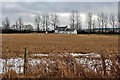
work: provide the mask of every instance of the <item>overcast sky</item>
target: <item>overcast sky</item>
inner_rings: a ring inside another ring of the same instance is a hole
[[[118,2],[120,0],[0,0],[3,2]]]
[[[87,1],[89,0],[85,0],[84,2],[79,2],[77,1],[81,1],[83,0],[67,0],[70,1],[75,1],[73,2],[60,2],[60,0],[45,0],[48,2],[38,2],[40,1],[44,1],[42,0],[31,0],[27,1],[29,0],[23,0],[26,2],[21,2],[17,0],[10,0],[14,2],[8,2],[8,0],[2,0],[2,6],[0,3],[0,7],[2,10],[2,16],[1,15],[0,17],[2,17],[3,20],[6,15],[11,20],[11,24],[15,23],[16,19],[18,19],[18,17],[22,17],[25,24],[28,24],[29,23],[33,25],[35,15],[38,15],[44,12],[50,13],[54,13],[54,12],[58,14],[60,18],[60,23],[61,25],[65,25],[69,24],[69,17],[70,11],[71,13],[74,9],[75,10],[79,11],[81,18],[81,19],[83,22],[84,25],[84,21],[87,13],[90,12],[94,13],[94,16],[97,16],[97,12],[98,13],[104,12],[109,14],[112,13],[117,13],[118,5],[117,1],[119,0],[105,0],[103,1],[107,1],[106,2],[102,2],[103,0],[100,0],[101,2],[91,2],[96,0],[92,0],[88,2]],[[54,2],[49,2],[52,1]]]

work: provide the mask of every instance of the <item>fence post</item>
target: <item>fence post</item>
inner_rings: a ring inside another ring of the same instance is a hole
[[[120,52],[117,56],[118,62],[117,74],[117,77],[120,78]]]
[[[24,56],[24,76],[27,72],[27,57],[28,51],[26,47],[25,47],[24,51],[25,49]]]
[[[105,58],[105,54],[104,56],[102,52],[101,54],[102,64],[104,77],[106,77],[107,76],[106,71],[106,67]]]

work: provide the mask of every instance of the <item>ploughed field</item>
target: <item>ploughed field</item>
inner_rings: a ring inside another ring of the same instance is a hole
[[[27,47],[29,51],[29,53],[61,53],[67,53],[71,52],[76,53],[89,53],[87,52],[102,53],[100,52],[105,53],[118,53],[118,36],[116,35],[84,35],[80,34],[82,35],[60,34],[41,34],[37,33],[35,34],[2,34],[2,51],[3,55],[6,54],[8,55],[9,53],[9,56],[15,54],[19,55],[23,53],[24,53],[24,47]]]

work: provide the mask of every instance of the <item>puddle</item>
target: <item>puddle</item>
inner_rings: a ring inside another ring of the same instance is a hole
[[[83,54],[79,53],[65,53],[67,54],[63,53],[62,55],[58,54],[60,55],[53,54],[55,56],[62,56],[63,54],[67,56],[68,55],[72,55],[70,56],[76,57],[75,59],[77,63],[82,64],[84,66],[86,66],[87,65],[89,69],[94,70],[92,71],[96,71],[95,65],[98,64],[102,64],[102,61],[98,59],[92,59],[87,57],[92,57],[99,58],[102,56],[100,54],[92,53]],[[11,66],[10,69],[14,70],[18,73],[23,73],[23,71],[24,59],[20,58],[12,58],[10,59],[0,59],[0,73],[4,73],[8,71],[5,70],[9,68],[7,67],[9,66]],[[35,58],[28,58],[28,63],[32,65],[32,66],[36,66],[34,65],[45,63],[47,65],[49,63],[50,63],[54,64],[55,60],[52,60],[48,58],[39,58],[41,59],[37,58],[33,59]],[[105,61],[107,68],[107,69],[111,69],[112,68],[108,65],[112,64],[111,60],[107,59]],[[48,56],[53,55],[51,54],[34,54],[31,56]],[[76,58],[79,57],[80,56],[84,56],[83,58]],[[100,67],[103,65],[99,65],[96,67]],[[6,67],[4,66],[8,66]]]

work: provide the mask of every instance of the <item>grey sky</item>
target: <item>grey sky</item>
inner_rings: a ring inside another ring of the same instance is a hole
[[[69,13],[74,10],[76,10],[80,12],[80,13],[84,13],[85,14],[89,12],[91,12],[95,14],[96,15],[98,14],[96,13],[104,12],[109,14],[110,13],[117,13],[118,9],[117,4],[119,3],[117,3],[118,0],[114,0],[115,1],[116,1],[116,2],[112,2],[113,1],[113,0],[109,0],[110,1],[112,1],[110,2],[36,2],[37,0],[34,0],[35,2],[31,2],[34,1],[32,0],[28,2],[27,1],[29,0],[24,0],[27,2],[4,2],[3,0],[2,5],[2,18],[6,17],[6,16],[10,18],[11,22],[12,25],[18,17],[22,17],[25,23],[29,23],[34,24],[33,22],[34,20],[34,16],[40,14],[42,13],[40,12],[44,12],[53,13],[53,12],[60,13]],[[69,23],[68,18],[64,16],[63,15],[61,19],[65,19],[64,20],[65,21],[60,23],[62,24],[60,25],[65,24]],[[55,0],[46,0],[49,1],[57,1]],[[14,1],[18,1],[16,0],[11,0]],[[74,1],[72,0],[67,0],[70,1]],[[38,1],[42,1],[44,0],[40,0]],[[92,0],[90,1],[94,1],[96,0]],[[107,0],[106,0],[103,1],[109,1]],[[74,0],[77,1],[79,0]],[[87,1],[89,0],[84,0]],[[4,0],[6,1],[8,0]],[[57,0],[59,1],[61,0]],[[60,20],[62,21],[64,21],[62,20]]]
[[[118,2],[120,0],[0,0],[3,2]]]

